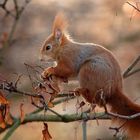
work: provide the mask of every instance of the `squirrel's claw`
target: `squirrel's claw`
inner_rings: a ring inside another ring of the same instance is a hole
[[[54,68],[52,67],[50,67],[46,69],[42,72],[41,77],[43,79],[47,79],[51,77],[53,74],[54,76]]]

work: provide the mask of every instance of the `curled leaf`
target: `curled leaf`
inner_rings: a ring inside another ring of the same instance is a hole
[[[55,105],[51,102],[50,102],[47,104],[49,108],[53,108],[54,106]]]
[[[60,92],[59,83],[59,79],[55,76],[51,76],[50,78],[44,81],[44,84],[48,86],[49,86],[49,88],[53,90],[53,92],[59,93]]]
[[[35,89],[38,94],[43,96],[43,97],[47,103],[49,103],[51,99],[51,93],[50,95],[47,91],[46,93],[46,88],[42,85],[39,84],[38,87],[37,85]],[[38,100],[40,100],[39,98]]]
[[[1,128],[5,128],[6,126],[6,122],[8,124],[12,124],[13,123],[12,119],[10,115],[10,110],[9,112],[10,108],[8,100],[4,97],[4,96],[1,90],[0,93],[0,126]]]
[[[58,88],[57,83],[54,82],[50,80],[47,80],[43,83],[39,83],[35,88],[35,92],[36,90],[37,94],[42,95],[45,100],[49,105],[51,101],[54,100],[54,99],[56,96],[58,92]],[[52,105],[51,106],[52,108]]]
[[[4,119],[4,117],[2,111],[0,109],[0,128],[3,128],[3,130],[6,126]]]
[[[42,96],[45,100],[48,105],[49,108],[54,107],[53,103],[52,102],[60,91],[60,89],[58,85],[59,81],[57,77],[56,76],[52,76],[48,78],[47,78],[42,82],[44,83],[39,83],[35,88],[35,90],[37,94]],[[40,98],[38,98],[38,101],[40,101]]]
[[[42,130],[43,140],[48,140],[52,139],[52,137],[49,132],[48,128],[48,124],[46,123],[44,123],[44,129]]]
[[[8,105],[7,104],[6,109],[5,119],[4,119],[7,124],[12,125],[13,124],[13,120],[10,114],[10,106]]]
[[[8,100],[4,97],[3,93],[0,91],[0,104],[6,105],[9,104]]]

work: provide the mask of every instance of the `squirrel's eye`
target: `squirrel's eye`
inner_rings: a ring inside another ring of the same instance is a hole
[[[46,50],[49,50],[53,47],[51,45],[47,45],[46,48]]]

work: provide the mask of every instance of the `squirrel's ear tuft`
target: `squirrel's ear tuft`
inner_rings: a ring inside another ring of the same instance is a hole
[[[53,34],[57,40],[61,39],[65,32],[67,28],[68,24],[66,19],[63,13],[60,13],[56,15],[53,25]]]

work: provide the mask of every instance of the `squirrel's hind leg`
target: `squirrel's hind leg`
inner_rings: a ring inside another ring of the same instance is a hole
[[[117,81],[115,76],[116,75],[112,76],[113,74],[113,70],[111,66],[107,63],[103,57],[93,57],[93,58],[87,61],[81,66],[78,76],[80,84],[80,87],[87,89],[88,93],[84,92],[83,96],[88,102],[93,103],[94,100],[98,105],[101,105],[100,94],[101,93],[103,93],[103,95],[105,98],[105,99],[109,98],[112,92],[117,86],[117,82],[114,84],[115,81]]]

